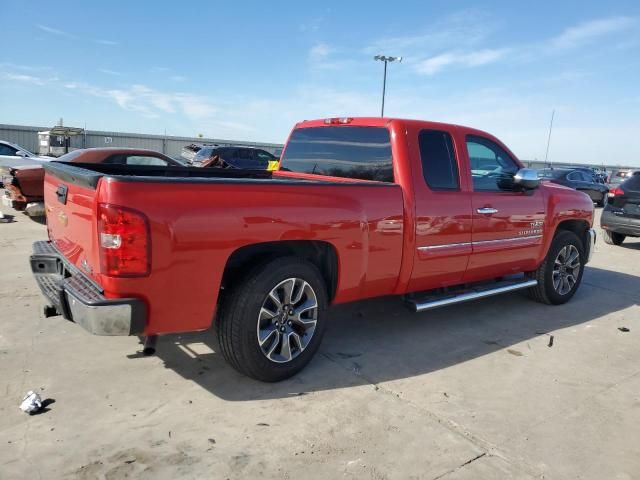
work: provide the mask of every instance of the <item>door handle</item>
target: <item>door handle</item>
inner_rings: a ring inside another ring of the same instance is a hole
[[[477,213],[482,214],[493,214],[498,213],[498,210],[494,208],[490,207],[482,207],[484,208],[479,208],[477,209]]]

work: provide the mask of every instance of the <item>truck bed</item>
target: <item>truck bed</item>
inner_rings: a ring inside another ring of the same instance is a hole
[[[200,330],[208,328],[216,311],[218,292],[226,266],[243,248],[276,242],[292,246],[294,242],[312,242],[328,246],[336,252],[339,275],[334,301],[338,303],[385,294],[394,290],[398,281],[403,249],[404,229],[403,191],[398,184],[262,171],[209,169],[193,167],[126,166],[111,164],[67,164],[52,162],[45,166],[45,199],[49,238],[61,256],[104,290],[105,298],[140,298],[147,304],[149,317],[144,334]],[[99,256],[97,219],[100,205],[120,206],[146,216],[150,238],[150,274],[142,278],[119,278],[103,274]]]
[[[389,186],[389,184],[378,182],[365,182],[358,180],[343,179],[339,182],[318,178],[307,178],[274,174],[266,170],[228,169],[190,167],[131,165],[87,163],[66,163],[53,161],[44,164],[45,170],[64,181],[71,182],[84,187],[96,188],[100,179],[105,176],[112,177],[120,181],[159,182],[219,183],[236,183],[241,182],[298,184],[360,184],[364,183],[380,186]]]

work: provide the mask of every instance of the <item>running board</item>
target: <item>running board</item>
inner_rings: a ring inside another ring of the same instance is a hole
[[[456,292],[436,293],[415,294],[405,299],[411,308],[416,312],[421,312],[432,309],[473,300],[536,286],[538,281],[530,279],[525,280],[520,279],[516,280],[505,280],[473,287]]]

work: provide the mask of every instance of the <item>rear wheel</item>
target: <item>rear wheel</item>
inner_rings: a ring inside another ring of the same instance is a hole
[[[325,283],[318,269],[308,261],[295,257],[285,257],[271,261],[252,270],[240,280],[223,301],[216,323],[218,342],[225,358],[237,371],[261,381],[273,382],[285,379],[302,370],[311,359],[319,346],[325,327],[324,315],[327,304],[327,297]]]
[[[560,231],[554,238],[545,259],[538,269],[529,275],[538,281],[537,285],[528,290],[531,298],[542,303],[558,305],[569,301],[575,293],[581,282],[584,269],[584,248],[578,236],[569,231]]]
[[[625,235],[615,232],[611,232],[607,230],[603,230],[603,236],[604,242],[610,245],[614,245],[618,246],[622,244],[626,237]]]

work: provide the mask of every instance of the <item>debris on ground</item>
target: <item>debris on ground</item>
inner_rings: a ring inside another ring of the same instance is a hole
[[[622,332],[626,332],[624,333],[630,332],[630,329],[626,327],[618,327],[618,330]]]
[[[539,332],[534,332],[538,335],[545,335],[549,336],[549,338],[548,347],[552,347],[554,343],[554,335],[547,333],[549,332],[541,331],[537,331]]]
[[[13,217],[14,216],[2,214],[4,213],[0,211],[0,223],[11,223],[13,219]]]
[[[33,391],[29,391],[25,396],[20,404],[20,408],[23,412],[31,414],[37,413],[42,408],[43,404],[42,400],[39,394],[38,394]]]
[[[507,349],[507,352],[512,355],[517,356],[523,356],[522,352],[519,351],[514,349]]]

